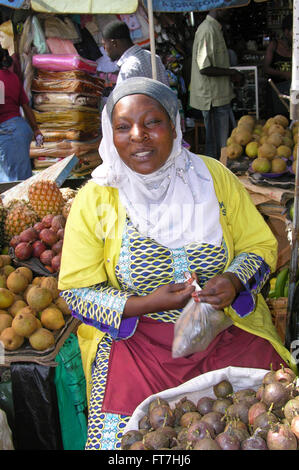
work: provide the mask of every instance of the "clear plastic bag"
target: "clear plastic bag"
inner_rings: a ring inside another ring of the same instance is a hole
[[[199,302],[201,303],[195,302],[192,297],[183,310],[175,325],[174,332],[174,337],[172,347],[172,357],[175,358],[183,357],[206,349],[212,341],[219,333],[233,324],[232,320],[221,310],[215,310],[210,304]],[[195,286],[196,290],[201,290],[195,279],[191,284]]]

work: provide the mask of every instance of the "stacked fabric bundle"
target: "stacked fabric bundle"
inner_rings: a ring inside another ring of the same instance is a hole
[[[60,159],[75,153],[80,160],[79,165],[73,172],[86,172],[101,163],[98,151],[99,144],[101,139],[100,128],[100,113],[99,108],[104,82],[93,73],[96,69],[96,63],[82,58],[77,55],[67,55],[41,54],[33,56],[32,63],[36,69],[36,73],[31,85],[33,107],[38,124],[42,131],[44,138],[44,143],[43,147],[37,147],[35,142],[31,142],[30,154],[36,169],[43,168],[55,163]]]
[[[30,154],[35,170],[43,169],[70,155],[75,154],[80,160],[75,170],[88,175],[101,161],[98,151],[99,144],[101,139],[100,107],[104,81],[97,76],[97,65],[96,60],[102,55],[93,37],[84,26],[77,23],[73,17],[42,14],[28,16],[23,26],[22,34],[19,43],[19,52],[24,88],[31,102],[38,124],[42,131],[44,138],[44,143],[43,147],[37,147],[35,141],[31,142]]]

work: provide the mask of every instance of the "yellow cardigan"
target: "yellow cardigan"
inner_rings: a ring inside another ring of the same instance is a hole
[[[63,290],[90,286],[107,280],[112,287],[119,288],[115,273],[115,268],[119,257],[126,216],[126,212],[119,199],[118,190],[110,187],[102,187],[91,181],[79,191],[74,201],[66,224],[58,288]],[[206,164],[213,178],[215,191],[220,207],[220,220],[228,252],[227,268],[238,254],[246,252],[254,253],[263,258],[273,272],[276,268],[277,254],[277,241],[265,221],[252,202],[248,193],[236,176],[214,158],[199,156]],[[244,318],[240,318],[231,307],[224,310],[231,317],[235,325],[249,332],[269,340],[281,357],[297,373],[295,362],[290,353],[284,346],[273,324],[269,310],[263,297],[259,294],[254,312]],[[83,366],[87,381],[87,395],[89,398],[91,383],[91,365],[95,357],[99,341],[103,338],[104,334],[94,327],[83,324],[78,328],[78,337],[82,358]]]

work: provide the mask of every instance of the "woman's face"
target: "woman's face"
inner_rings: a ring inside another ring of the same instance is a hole
[[[113,137],[114,144],[123,162],[134,171],[141,174],[149,174],[156,171],[163,166],[171,152],[174,138],[176,137],[175,127],[164,108],[155,100],[145,95],[139,94],[124,97],[118,101],[114,108],[112,117]]]

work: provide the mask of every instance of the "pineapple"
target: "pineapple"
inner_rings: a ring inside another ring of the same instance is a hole
[[[65,202],[62,194],[59,188],[55,182],[45,180],[41,180],[31,184],[28,190],[28,196],[30,204],[32,208],[41,219],[45,216],[49,214],[53,214],[58,215],[62,213],[62,209]]]
[[[77,190],[71,188],[65,187],[67,188],[60,188],[60,190],[62,194],[64,201],[67,202],[69,200],[74,198],[77,193]]]
[[[38,216],[28,205],[21,202],[17,203],[17,201],[8,211],[6,216],[4,229],[5,235],[5,242],[8,244],[12,237],[19,234],[24,230],[34,225],[38,220]]]
[[[68,216],[73,202],[74,200],[74,198],[67,200],[64,205],[62,210],[62,214],[65,218],[66,220]]]

